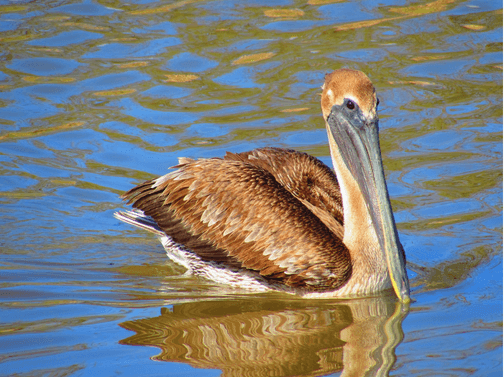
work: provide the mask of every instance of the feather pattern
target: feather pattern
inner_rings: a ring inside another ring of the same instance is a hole
[[[343,214],[337,180],[332,171],[315,158],[299,152],[274,148],[265,148],[238,154],[227,153],[223,159],[181,160],[175,171],[156,179],[145,182],[124,194],[123,198],[153,219],[159,228],[176,242],[190,249],[205,261],[217,262],[226,266],[256,271],[267,280],[288,286],[316,291],[333,290],[343,285],[351,274],[352,267],[348,250],[337,233],[330,229],[342,229]],[[287,164],[291,165],[298,180],[290,178],[284,168]],[[318,217],[321,212],[325,215],[325,221]]]

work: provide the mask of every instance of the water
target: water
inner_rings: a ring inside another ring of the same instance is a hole
[[[175,375],[179,376],[362,375],[449,376],[502,376],[502,3],[495,1],[368,1],[350,2],[326,0],[249,2],[229,1],[27,1],[0,1],[0,233],[0,375]],[[289,147],[315,155],[330,165],[329,153],[318,101],[324,74],[342,66],[365,71],[373,81],[380,97],[381,139],[385,168],[401,239],[406,251],[414,301],[407,313],[389,297],[342,301],[301,300],[276,294],[250,295],[223,291],[221,287],[183,274],[185,270],[169,262],[154,237],[114,220],[112,212],[125,207],[117,196],[137,183],[165,173],[179,156],[210,157],[267,146]]]

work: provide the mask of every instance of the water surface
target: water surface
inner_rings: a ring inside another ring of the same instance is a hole
[[[342,1],[320,0],[298,1],[80,1],[0,2],[0,233],[0,375],[175,375],[179,376],[256,375],[388,375],[423,376],[502,376],[502,2],[493,1]],[[180,157],[210,157],[267,146],[289,147],[312,154],[330,165],[329,152],[318,97],[325,74],[341,67],[360,69],[371,77],[380,97],[381,143],[386,173],[400,237],[406,251],[414,301],[407,313],[390,297],[334,301],[298,300],[278,294],[244,295],[183,274],[185,270],[170,262],[154,237],[113,219],[113,212],[125,207],[118,196],[139,182],[165,173]]]

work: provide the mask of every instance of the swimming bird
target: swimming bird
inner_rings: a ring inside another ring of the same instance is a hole
[[[347,69],[340,69],[326,75],[322,89],[321,106],[327,132],[334,172],[315,157],[297,151],[277,148],[263,148],[241,153],[228,153],[222,158],[197,159],[181,158],[174,171],[136,186],[121,196],[136,210],[114,214],[118,219],[154,233],[159,237],[170,258],[193,273],[227,285],[246,288],[256,291],[277,290],[293,293],[305,297],[353,297],[373,295],[381,291],[393,289],[401,301],[409,302],[409,284],[405,264],[405,254],[398,236],[384,175],[378,135],[377,95],[373,84],[363,72]]]

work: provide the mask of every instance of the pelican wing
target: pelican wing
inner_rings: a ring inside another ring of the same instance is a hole
[[[337,221],[332,223],[330,227],[341,225],[337,232],[343,234],[343,210],[341,193],[338,181],[333,171],[319,160],[308,154],[293,150],[269,147],[236,154],[228,152],[224,158],[251,163],[264,169],[271,173],[279,183],[293,195],[305,203],[311,204],[310,209],[315,208],[317,217],[321,217],[321,209]]]
[[[349,279],[352,267],[348,250],[339,237],[303,203],[303,198],[298,199],[282,185],[270,171],[241,157],[235,158],[228,154],[225,159],[183,160],[176,170],[164,176],[144,183],[127,192],[123,197],[136,208],[151,216],[160,228],[176,242],[192,250],[204,260],[222,263],[229,266],[257,271],[267,279],[275,280],[292,287],[304,287],[311,290],[337,289]]]

